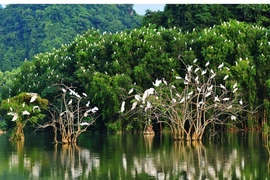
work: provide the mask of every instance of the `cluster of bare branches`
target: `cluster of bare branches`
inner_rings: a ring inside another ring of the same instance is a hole
[[[173,134],[174,139],[178,140],[182,139],[191,140],[201,140],[207,126],[212,125],[223,124],[227,125],[234,124],[241,119],[241,113],[245,110],[245,106],[241,98],[239,98],[238,87],[237,82],[229,81],[229,74],[221,75],[225,72],[229,72],[229,68],[225,67],[223,63],[218,66],[216,72],[212,69],[209,68],[209,62],[205,63],[205,68],[203,69],[196,64],[197,60],[195,59],[192,65],[186,65],[184,77],[176,76],[176,82],[168,84],[164,78],[161,80],[157,79],[153,84],[155,88],[150,88],[142,93],[135,94],[134,99],[131,94],[134,92],[132,88],[129,92],[129,96],[122,102],[121,112],[128,116],[143,114],[147,117],[147,125],[154,119],[160,122],[168,124]],[[124,113],[125,109],[125,101],[131,98],[132,107],[128,112]],[[219,75],[220,80],[218,85],[216,79]]]
[[[52,127],[54,132],[54,142],[57,143],[58,141],[57,135],[60,134],[62,143],[65,144],[76,144],[77,139],[80,134],[86,131],[88,127],[94,123],[97,117],[96,115],[99,107],[90,107],[90,100],[86,101],[88,97],[86,93],[82,93],[82,95],[76,92],[74,87],[69,87],[63,84],[58,85],[61,94],[55,98],[59,100],[59,106],[52,105],[47,109],[50,114],[50,121],[49,121],[42,125],[39,125],[39,128],[43,128]]]

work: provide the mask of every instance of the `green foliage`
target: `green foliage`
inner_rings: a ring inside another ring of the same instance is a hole
[[[140,27],[141,17],[132,11],[134,11],[132,5],[105,5],[101,4],[77,5],[37,5],[26,4],[16,5],[13,4],[8,6],[0,11],[0,30],[1,34],[0,41],[0,70],[4,71],[13,69],[19,66],[25,58],[29,59],[38,53],[43,53],[47,51],[51,51],[54,47],[59,48],[61,44],[70,43],[75,36],[84,32],[93,27],[100,29],[103,33],[104,31],[113,32]]]
[[[263,104],[264,100],[269,98],[269,88],[268,83],[270,78],[268,62],[270,56],[268,30],[260,26],[252,25],[234,20],[230,20],[214,27],[202,29],[196,29],[188,33],[176,28],[164,28],[151,24],[140,28],[113,33],[102,32],[93,28],[82,34],[76,36],[70,44],[63,44],[60,48],[36,55],[30,60],[25,60],[21,67],[11,72],[0,73],[2,100],[22,92],[36,92],[53,103],[54,97],[58,95],[54,85],[58,83],[75,86],[78,93],[86,92],[93,103],[98,106],[102,115],[96,123],[101,130],[120,120],[118,127],[123,130],[128,123],[119,116],[121,98],[127,89],[133,88],[137,92],[152,87],[154,80],[164,78],[170,83],[177,85],[176,76],[185,77],[185,64],[192,64],[196,58],[200,67],[204,67],[206,63],[210,62],[209,68],[215,70],[222,63],[231,70],[224,68],[216,80],[216,84],[220,84],[226,74],[230,77],[226,85],[231,87],[237,82],[238,91],[250,110],[255,110],[257,106]],[[266,120],[270,113],[261,105],[254,117],[249,119],[257,125]],[[131,106],[130,102],[127,102],[127,107]],[[179,61],[180,56],[183,62]],[[134,128],[135,123],[131,123]]]
[[[33,101],[32,97],[38,95],[34,93],[27,93],[23,92],[16,96],[3,101],[2,100],[1,109],[1,114],[4,115],[3,117],[8,128],[8,129],[12,129],[12,139],[21,139],[21,136],[23,136],[23,130],[27,123],[28,123],[28,127],[34,126],[38,121],[44,119],[45,115],[42,111],[46,108],[48,104],[48,100],[44,99],[43,99],[39,96],[37,96]]]
[[[178,27],[186,31],[192,31],[194,27],[197,29],[201,29],[213,26],[219,24],[224,21],[228,21],[231,19],[237,19],[235,20],[261,25],[267,28],[270,24],[269,21],[269,10],[270,6],[267,4],[228,4],[230,5],[222,4],[166,4],[163,12],[147,12],[143,19],[143,25],[150,23],[154,23],[159,26],[162,26],[167,28]]]

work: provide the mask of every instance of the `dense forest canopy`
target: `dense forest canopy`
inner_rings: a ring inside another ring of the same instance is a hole
[[[11,70],[18,67],[25,58],[30,58],[38,53],[50,51],[54,48],[59,48],[61,44],[70,43],[77,34],[81,34],[93,27],[98,29],[103,32],[105,31],[110,32],[123,31],[121,30],[136,28],[140,26],[142,17],[136,14],[136,13],[133,9],[133,5],[126,5],[122,4],[116,5],[88,4],[90,5],[54,5],[38,4],[34,5],[28,4],[21,4],[19,5],[11,4],[0,10],[0,35],[0,70],[2,71]]]
[[[147,12],[143,20],[143,25],[147,25],[149,22],[157,24],[155,25],[166,27],[166,28],[179,27],[183,30],[190,31],[194,28],[204,28],[219,24],[224,21],[230,21],[228,20],[233,19],[250,23],[255,23],[265,27],[269,27],[270,23],[269,17],[270,9],[270,5],[266,4],[176,4],[167,4],[164,9],[164,13],[163,11],[155,12],[147,11]]]
[[[233,86],[237,80],[239,92],[244,102],[251,111],[256,110],[255,114],[245,114],[248,120],[243,122],[239,127],[258,127],[267,124],[270,116],[269,90],[270,86],[269,62],[270,54],[269,44],[270,44],[267,15],[268,5],[166,5],[164,13],[148,11],[143,20],[144,26],[127,30],[111,33],[92,28],[84,33],[76,35],[73,41],[62,45],[58,48],[41,53],[29,58],[18,68],[10,72],[1,73],[1,98],[6,99],[22,92],[35,92],[53,103],[56,92],[53,83],[63,83],[77,87],[77,91],[81,93],[86,92],[93,103],[99,107],[101,115],[95,126],[98,130],[129,131],[140,129],[142,125],[138,119],[126,119],[120,116],[119,111],[123,95],[127,94],[127,90],[133,87],[138,92],[150,87],[157,78],[162,78],[171,83],[176,83],[175,76],[183,77],[185,65],[179,60],[180,56],[186,64],[191,64],[196,58],[202,67],[209,61],[211,69],[216,70],[219,64],[224,63],[225,67],[215,83],[219,84],[224,75],[229,75],[227,86]],[[179,10],[184,7],[194,9],[184,16],[191,18],[192,25],[188,25],[188,21],[181,21],[180,17],[189,11]],[[220,18],[216,20],[211,17],[218,17],[213,9],[223,8]],[[244,12],[251,12],[246,14],[246,22],[237,20]],[[131,106],[131,102],[127,102],[126,107]],[[226,13],[229,17],[224,17]],[[194,17],[195,10],[197,15]],[[166,24],[157,24],[161,22]]]

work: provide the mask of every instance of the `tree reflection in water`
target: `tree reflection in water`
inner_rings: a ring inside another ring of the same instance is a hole
[[[242,134],[244,135],[229,134],[215,142],[214,141],[201,143],[194,141],[194,142],[172,141],[169,136],[156,134],[155,136],[127,135],[85,136],[84,142],[81,147],[68,145],[41,143],[28,145],[27,141],[23,142],[5,142],[5,147],[0,136],[0,155],[1,160],[0,169],[0,179],[81,179],[206,179],[263,179],[269,176],[269,172],[267,166],[269,156],[267,150],[263,145],[267,140],[260,134]]]

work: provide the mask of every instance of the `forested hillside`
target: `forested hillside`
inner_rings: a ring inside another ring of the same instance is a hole
[[[259,25],[266,27],[270,27],[270,5],[266,4],[176,4],[167,4],[165,7],[163,12],[154,12],[148,11],[145,16],[143,20],[143,25],[147,25],[149,23],[154,23],[159,26],[162,26],[168,28],[179,27],[185,31],[191,31],[195,28],[204,28],[213,26],[221,23],[224,21],[228,21],[231,19],[235,19],[237,20]]]
[[[70,43],[77,34],[81,34],[93,27],[103,32],[105,31],[110,32],[122,31],[122,30],[135,28],[140,26],[142,17],[136,14],[136,13],[133,9],[133,5],[105,5],[100,4],[78,5],[46,5],[40,4],[36,5],[24,4],[19,5],[7,5],[5,9],[0,9],[0,70],[3,71],[10,70],[18,67],[25,58],[30,58],[38,53],[50,51],[54,48],[59,48],[61,44]]]

